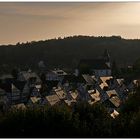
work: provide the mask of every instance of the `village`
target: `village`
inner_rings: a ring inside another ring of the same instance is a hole
[[[106,49],[104,55],[97,59],[89,59],[81,60],[78,66],[73,73],[68,73],[63,70],[58,68],[51,70],[46,70],[42,60],[39,64],[40,69],[40,73],[36,73],[30,69],[26,71],[21,70],[12,74],[5,74],[0,76],[0,110],[3,112],[13,109],[25,109],[29,107],[33,108],[37,106],[43,106],[47,105],[49,106],[60,105],[64,104],[71,108],[78,102],[84,101],[92,105],[98,103],[103,104],[112,118],[116,118],[119,114],[120,109],[127,99],[129,95],[135,93],[136,88],[139,84],[137,80],[125,81],[124,77],[120,78],[116,78],[115,76],[112,76],[112,70],[111,66],[112,66],[110,59],[110,55]],[[90,72],[81,71],[81,67],[87,68],[87,65]]]

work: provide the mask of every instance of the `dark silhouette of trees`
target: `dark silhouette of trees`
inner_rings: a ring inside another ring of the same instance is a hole
[[[124,62],[133,63],[139,56],[140,47],[139,49],[140,41],[140,40],[127,40],[117,36],[107,37],[102,37],[80,36],[74,36],[72,37],[66,37],[63,39],[54,39],[42,41],[37,41],[39,42],[34,41],[25,43],[18,43],[15,45],[4,45],[0,47],[0,65],[7,64],[9,65],[9,68],[6,68],[6,70],[12,70],[15,66],[19,66],[22,68],[29,66],[32,68],[37,69],[37,65],[40,60],[44,61],[45,63],[47,60],[47,68],[60,66],[62,67],[66,67],[70,68],[77,67],[78,62],[79,64],[80,59],[96,58],[101,55],[104,51],[106,49],[108,49],[111,53],[111,57],[116,60],[119,64],[124,64]]]
[[[16,79],[17,79],[19,72],[20,71],[16,68],[14,68],[11,72],[12,76]]]
[[[46,77],[45,73],[41,73],[40,80],[41,78],[43,84],[44,83],[46,82]]]
[[[113,121],[112,126],[112,135],[114,135],[114,137],[129,138],[136,138],[140,137],[139,129],[140,123],[140,101],[139,103],[140,99],[140,88],[138,88],[136,93],[130,95],[127,100],[122,107],[120,111],[121,111],[119,116],[114,120],[116,121]]]
[[[1,132],[0,137],[106,137],[110,135],[109,129],[110,125],[110,124],[106,125],[106,121],[110,121],[110,119],[107,113],[103,107],[98,105],[96,106],[91,106],[86,103],[81,103],[76,105],[74,111],[73,111],[68,107],[64,105],[60,106],[48,107],[48,106],[40,108],[30,109],[25,110],[25,111],[21,110],[10,112],[5,115],[3,121],[1,118],[0,124],[0,128]]]
[[[140,136],[139,132],[140,120],[140,102],[139,104],[140,96],[140,89],[138,89],[136,93],[129,96],[128,100],[126,102],[120,110],[120,115],[114,119],[110,116],[103,104],[95,104],[91,106],[88,103],[82,102],[77,103],[72,109],[64,104],[58,106],[48,107],[50,106],[32,108],[28,108],[25,110],[16,110],[8,112],[3,115],[1,112],[0,119],[0,137],[20,137],[28,138],[26,137],[33,138],[49,138],[47,137],[55,138],[53,137],[62,138],[137,138]]]
[[[115,59],[112,63],[112,76],[118,76],[119,74],[119,72]]]

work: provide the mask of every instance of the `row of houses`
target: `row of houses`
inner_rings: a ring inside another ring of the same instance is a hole
[[[78,102],[84,101],[92,105],[99,103],[103,104],[106,108],[112,117],[114,118],[119,115],[119,111],[121,107],[126,100],[129,94],[134,94],[136,87],[140,85],[137,80],[128,81],[123,78],[116,78],[113,76],[111,71],[112,67],[111,63],[110,56],[106,49],[102,58],[96,59],[92,59],[81,60],[77,68],[74,73],[68,73],[61,69],[57,69],[44,71],[45,70],[45,66],[42,61],[40,64],[43,68],[43,75],[32,71],[30,69],[27,71],[22,71],[18,72],[16,78],[10,74],[0,76],[0,104],[1,110],[7,110],[13,108],[22,108],[24,109],[28,107],[40,106],[49,105],[51,106],[56,105],[61,105],[65,104],[73,109],[74,104]]]
[[[69,74],[59,69],[46,72],[43,81],[40,75],[30,70],[26,71],[22,71],[18,73],[16,79],[10,74],[0,76],[0,102],[1,110],[7,110],[13,108],[24,108],[38,106],[51,105],[49,106],[66,104],[68,106],[72,108],[75,103],[83,101],[87,102],[91,105],[98,103],[100,103],[104,105],[113,118],[119,114],[119,110],[121,106],[125,101],[127,99],[128,95],[134,92],[137,85],[135,80],[128,83],[126,83],[124,79],[117,79],[112,76],[99,76],[87,74],[76,75],[74,74]]]

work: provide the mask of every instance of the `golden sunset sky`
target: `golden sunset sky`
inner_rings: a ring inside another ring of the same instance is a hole
[[[0,44],[16,44],[17,42],[21,42],[43,40],[67,36],[79,35],[102,36],[106,36],[119,35],[125,38],[140,38],[140,2],[106,2],[102,3],[102,2],[98,3],[94,2],[86,3],[80,3],[57,2],[52,3],[46,2],[39,3],[41,2],[25,2],[21,3],[17,2],[5,3],[0,2]]]

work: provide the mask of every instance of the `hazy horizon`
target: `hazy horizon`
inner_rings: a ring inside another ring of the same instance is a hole
[[[51,39],[60,37],[64,37],[77,35],[96,36],[111,36],[113,35],[128,39],[140,39],[140,2],[89,2],[85,3],[79,2],[24,2],[0,2],[0,32],[1,30],[0,37],[0,45],[9,44],[15,44],[18,42],[22,42],[42,40]]]

